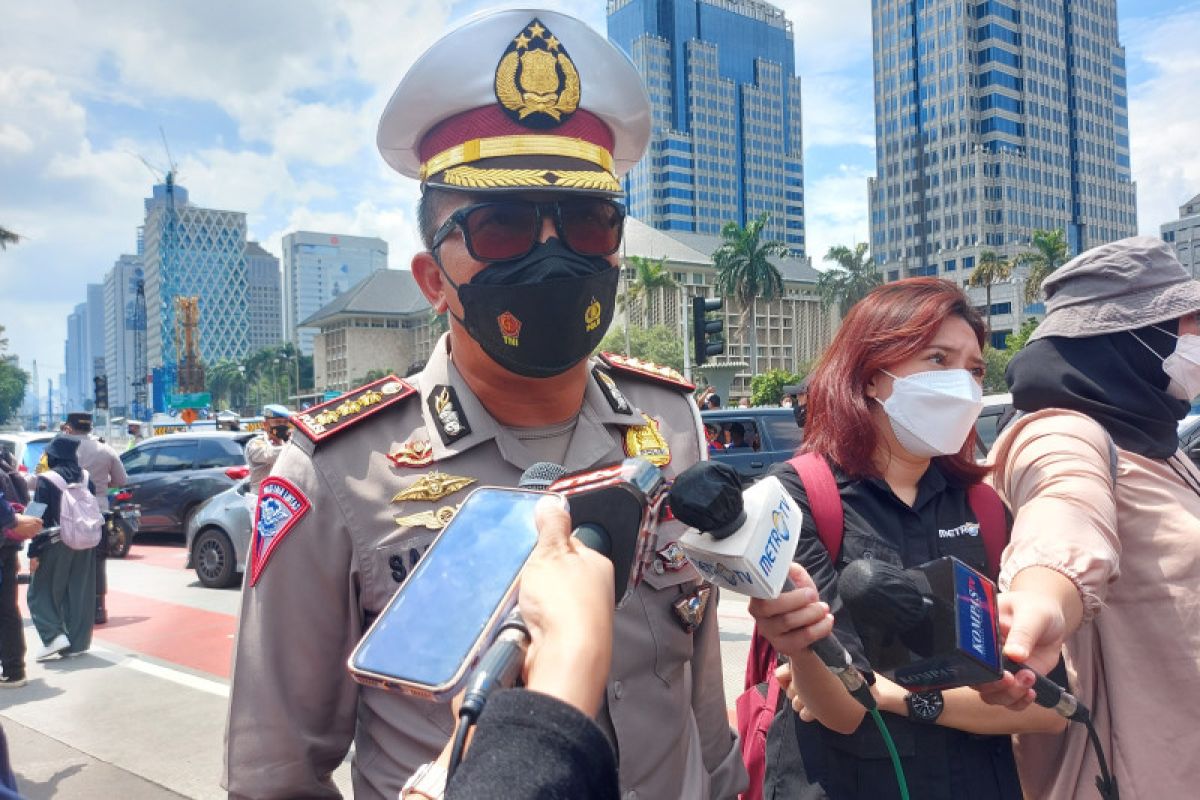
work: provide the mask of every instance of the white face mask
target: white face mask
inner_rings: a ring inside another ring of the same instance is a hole
[[[1200,336],[1189,334],[1177,336],[1155,325],[1155,329],[1177,340],[1175,351],[1162,361],[1163,372],[1171,379],[1166,391],[1173,397],[1190,402],[1200,395]],[[1139,337],[1131,332],[1133,336],[1157,357],[1161,358],[1158,353]]]
[[[913,456],[928,457],[958,453],[962,448],[983,407],[981,386],[965,368],[926,371],[899,378],[885,371],[894,381],[891,395],[881,403],[890,420],[894,432],[900,445]]]

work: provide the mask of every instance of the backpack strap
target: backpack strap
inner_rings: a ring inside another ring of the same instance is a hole
[[[996,491],[988,484],[980,482],[969,487],[967,491],[968,502],[980,526],[980,532],[985,550],[989,577],[996,579],[999,574],[1002,553],[1009,540],[1009,534],[1004,504]]]
[[[776,654],[773,647],[768,640],[757,631],[757,625],[755,624],[748,653],[747,664],[744,680],[744,689],[750,689],[768,680],[773,675],[776,664]]]
[[[53,470],[48,470],[38,475],[39,479],[45,478],[61,492],[65,491],[68,485],[63,477]]]
[[[806,452],[787,461],[796,471],[806,491],[812,516],[820,539],[835,566],[839,557],[844,533],[844,510],[835,479],[829,464],[823,456],[814,452]]]

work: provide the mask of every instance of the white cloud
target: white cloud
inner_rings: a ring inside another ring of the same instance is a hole
[[[869,241],[867,183],[873,172],[861,166],[843,164],[833,173],[810,181],[806,189],[806,238],[807,250],[816,268],[823,269],[830,266],[822,261],[831,246],[842,245],[850,247],[859,242]]]
[[[370,200],[359,201],[351,211],[322,211],[302,206],[293,210],[282,228],[267,232],[262,241],[267,249],[279,257],[283,235],[297,231],[332,232],[349,235],[380,237],[389,243],[389,267],[407,269],[413,254],[422,248],[415,216],[416,189],[414,185],[410,204],[402,206],[380,206]]]

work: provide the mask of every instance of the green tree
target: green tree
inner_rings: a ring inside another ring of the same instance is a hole
[[[213,408],[218,409],[231,408],[237,405],[237,400],[244,396],[245,378],[239,368],[239,363],[228,359],[222,359],[206,371],[207,391],[211,392]]]
[[[449,330],[448,316],[446,312],[439,314],[431,307],[429,314],[429,325],[431,333],[431,338],[436,339]]]
[[[816,287],[822,304],[825,308],[836,306],[841,316],[845,316],[851,307],[883,281],[872,257],[868,255],[868,244],[864,242],[855,245],[853,250],[841,244],[830,248],[824,259],[837,265],[821,273]]]
[[[986,250],[980,254],[977,266],[973,269],[968,279],[968,284],[975,287],[984,286],[986,293],[986,306],[987,328],[990,334],[992,328],[991,309],[992,285],[1010,279],[1013,269],[1013,265],[1011,261],[1002,257],[994,251]]]
[[[350,381],[352,387],[357,387],[373,381],[379,380],[395,372],[394,370],[382,368],[374,368],[369,370],[363,377]]]
[[[18,414],[24,398],[30,375],[20,368],[16,355],[6,355],[8,341],[4,334],[5,327],[0,324],[0,424],[7,424],[11,418]]]
[[[751,391],[750,402],[752,406],[769,405],[778,405],[783,396],[783,386],[799,384],[810,371],[810,366],[805,364],[796,372],[774,369],[753,376],[751,380]]]
[[[788,255],[787,244],[776,240],[763,241],[763,229],[770,216],[766,212],[743,227],[732,221],[725,224],[721,232],[723,242],[713,254],[713,261],[716,272],[715,288],[718,294],[737,298],[741,308],[740,327],[743,332],[743,343],[748,337],[751,354],[751,372],[756,375],[758,368],[756,306],[759,299],[769,302],[783,294],[783,279],[779,270],[769,259]]]
[[[678,332],[667,326],[658,325],[647,328],[629,328],[630,355],[659,365],[671,367],[679,371],[683,371],[683,344]],[[626,334],[626,330],[612,328],[600,343],[597,352],[621,352]]]
[[[627,309],[630,305],[645,301],[653,290],[678,287],[677,283],[666,267],[664,258],[655,260],[639,256],[629,256],[626,263],[634,268],[634,278],[627,285],[624,295],[618,299],[618,306]]]
[[[1050,231],[1038,229],[1033,232],[1032,239],[1033,250],[1019,254],[1014,260],[1015,266],[1024,266],[1028,268],[1025,286],[1025,303],[1030,304],[1037,302],[1042,292],[1042,284],[1049,275],[1068,260],[1069,252],[1064,232],[1060,229]]]
[[[1008,365],[1016,354],[1026,346],[1038,323],[1037,318],[1028,318],[1022,324],[1018,331],[1008,334],[1005,339],[1006,349],[997,349],[986,345],[983,351],[985,364],[984,391],[988,393],[1003,393],[1009,391],[1005,376]]]
[[[8,245],[17,243],[20,238],[17,234],[1,226],[0,227],[0,250],[5,250]]]

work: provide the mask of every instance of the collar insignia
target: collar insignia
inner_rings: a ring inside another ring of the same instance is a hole
[[[378,412],[415,392],[414,388],[396,376],[387,376],[327,402],[312,407],[291,417],[292,423],[313,442],[318,442]]]
[[[632,407],[609,374],[597,367],[593,369],[593,374],[602,392],[615,412],[627,415],[632,415]]]
[[[527,127],[538,129],[554,128],[569,119],[579,106],[581,86],[578,72],[562,43],[534,17],[511,41],[496,68],[494,82],[495,96],[510,118]]]
[[[601,360],[615,371],[634,375],[649,379],[656,382],[691,391],[695,389],[694,385],[690,382],[678,371],[670,367],[659,365],[633,357],[629,357],[615,353],[604,352],[599,355]]]
[[[658,467],[664,467],[670,463],[671,457],[668,443],[658,430],[658,423],[643,412],[644,425],[631,426],[626,429],[624,437],[624,450],[627,457],[641,457]]]
[[[450,386],[443,385],[435,387],[428,397],[427,402],[443,443],[447,446],[471,433],[471,429],[462,410],[454,388]]]
[[[424,501],[434,501],[451,494],[475,482],[474,478],[462,477],[445,474],[435,470],[422,476],[409,486],[398,493],[391,500],[395,503],[413,500]]]
[[[407,441],[389,453],[387,457],[395,466],[400,467],[422,466],[430,464],[433,460],[432,444],[427,440]]]
[[[691,633],[702,623],[712,591],[710,586],[702,584],[690,593],[679,598],[672,603],[675,612],[685,631]]]
[[[441,530],[451,521],[461,506],[461,504],[444,506],[435,510],[427,510],[405,516],[398,516],[393,519],[397,525],[403,527],[423,527],[433,530]]]

